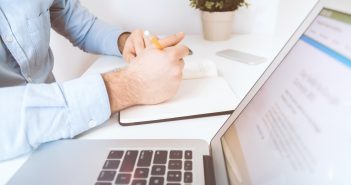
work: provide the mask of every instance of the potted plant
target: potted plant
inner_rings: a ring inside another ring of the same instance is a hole
[[[217,41],[226,40],[230,38],[233,23],[234,11],[243,6],[249,6],[244,0],[190,0],[190,5],[194,8],[201,10],[201,15],[202,25],[204,37],[206,40]]]

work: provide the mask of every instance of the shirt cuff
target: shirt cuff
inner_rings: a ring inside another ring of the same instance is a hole
[[[91,128],[101,124],[109,118],[111,114],[110,105],[108,96],[104,82],[100,74],[84,76],[76,80],[66,82],[62,85],[66,98],[70,112],[69,129],[70,137],[73,137]]]
[[[106,23],[101,20],[97,19],[96,19],[94,23],[90,29],[86,40],[91,43],[86,44],[88,48],[88,51],[91,52],[101,54],[116,56],[121,56],[121,54],[118,48],[117,42],[120,35],[123,33],[127,32],[127,31],[117,28]]]

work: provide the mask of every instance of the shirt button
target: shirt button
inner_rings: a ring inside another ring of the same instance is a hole
[[[7,36],[5,36],[5,41],[9,43],[12,43],[14,39],[13,36],[9,35]]]
[[[96,126],[96,121],[92,119],[92,120],[89,121],[88,124],[90,128],[92,128]]]

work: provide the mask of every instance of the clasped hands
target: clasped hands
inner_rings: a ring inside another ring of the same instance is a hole
[[[184,38],[184,33],[179,33],[163,38],[159,40],[160,44],[165,48],[161,50],[156,48],[151,43],[149,39],[145,37],[142,30],[136,30],[130,33],[126,33],[121,35],[118,40],[118,47],[127,63],[129,63],[126,67],[115,72],[106,73],[102,75],[107,91],[109,97],[111,112],[114,113],[125,108],[135,105],[144,104],[157,104],[165,101],[173,97],[176,93],[180,85],[184,63],[182,59],[189,54],[189,48],[178,43]]]

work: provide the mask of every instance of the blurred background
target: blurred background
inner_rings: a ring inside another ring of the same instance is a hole
[[[201,27],[200,12],[194,9],[189,6],[189,0],[98,0],[81,0],[81,4],[88,9],[99,18],[111,24],[128,30],[132,30],[140,28],[150,30],[153,34],[162,35],[166,35],[182,31],[189,35],[194,34],[201,34]],[[252,33],[259,34],[273,34],[280,39],[287,40],[296,29],[313,7],[317,0],[249,0],[249,8],[242,8],[236,11],[233,26],[233,33],[238,34],[248,34]],[[74,47],[63,37],[52,31],[50,44],[54,53],[55,61],[54,71],[57,81],[65,81],[79,77],[99,56],[86,53]]]

